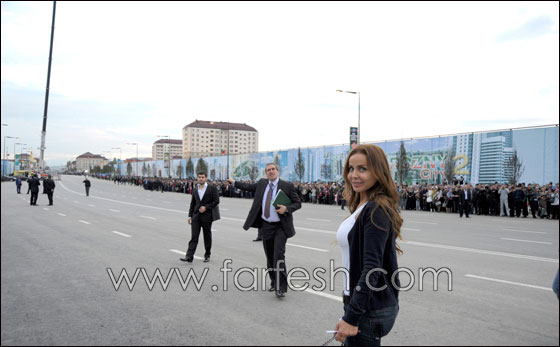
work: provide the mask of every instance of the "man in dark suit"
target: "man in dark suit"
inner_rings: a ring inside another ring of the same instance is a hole
[[[293,184],[279,179],[279,172],[275,163],[268,163],[265,169],[267,178],[261,180],[254,184],[235,182],[231,178],[227,180],[236,188],[255,193],[252,206],[243,228],[247,230],[251,227],[259,228],[259,236],[262,240],[267,262],[268,273],[271,280],[269,291],[274,291],[278,297],[283,297],[287,290],[287,274],[285,260],[285,248],[287,240],[295,235],[292,213],[301,208],[301,202]],[[275,209],[271,204],[279,188],[290,198],[292,203],[288,206],[280,205]]]
[[[469,218],[469,212],[470,204],[472,200],[472,193],[467,184],[463,185],[461,190],[459,193],[459,199],[460,203],[459,210],[461,219],[464,211],[466,218]]]
[[[196,186],[193,190],[192,195],[189,212],[188,222],[191,226],[191,231],[192,235],[189,244],[186,256],[180,260],[192,263],[198,243],[201,227],[203,230],[204,241],[205,247],[205,251],[204,262],[208,262],[210,258],[212,241],[211,228],[213,220],[213,209],[217,208],[219,201],[219,196],[217,188],[213,185],[208,185],[207,180],[207,176],[205,172],[197,172],[198,181]]]
[[[28,179],[29,185],[29,190],[31,193],[30,205],[37,205],[37,201],[39,190],[40,182],[36,175],[33,175],[32,178]]]
[[[53,205],[53,196],[55,187],[55,183],[50,174],[49,174],[47,179],[45,180],[43,184],[46,195],[47,194],[49,202],[49,206]]]

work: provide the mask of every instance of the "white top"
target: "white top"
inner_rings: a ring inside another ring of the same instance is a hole
[[[349,274],[350,268],[350,260],[348,236],[356,221],[356,217],[362,210],[366,204],[363,204],[349,217],[342,222],[337,232],[336,236],[338,244],[341,248],[342,252],[342,262],[343,268],[347,269]],[[349,279],[344,272],[345,282],[344,295],[350,295],[349,288]]]
[[[274,181],[268,181],[264,194],[262,202],[262,216],[261,214],[262,219],[268,222],[280,222],[280,219],[274,207],[270,205],[270,214],[269,219],[265,218],[264,212],[266,207],[266,198],[270,189],[270,184],[273,184],[272,196],[273,200],[276,194],[278,186],[279,181],[279,177]]]
[[[198,188],[198,194],[201,201],[203,197],[207,188],[208,184],[206,182],[202,187],[201,189],[200,184]]]

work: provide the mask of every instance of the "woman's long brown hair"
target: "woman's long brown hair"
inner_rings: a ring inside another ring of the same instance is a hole
[[[350,212],[353,213],[358,208],[360,201],[360,194],[354,191],[348,178],[349,168],[349,159],[354,155],[360,153],[365,155],[367,159],[368,168],[371,172],[376,182],[366,193],[369,200],[374,200],[377,204],[371,215],[372,222],[381,229],[373,220],[373,215],[379,206],[391,222],[396,237],[402,240],[401,231],[403,220],[398,211],[398,204],[399,198],[395,184],[391,176],[391,174],[385,153],[380,147],[372,144],[364,144],[355,147],[349,154],[346,160],[343,173],[345,184],[344,196],[347,201]],[[401,254],[403,253],[397,243],[396,250]]]

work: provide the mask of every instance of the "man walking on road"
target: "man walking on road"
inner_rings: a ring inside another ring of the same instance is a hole
[[[460,203],[459,210],[461,219],[463,215],[464,212],[467,218],[469,218],[469,213],[470,203],[472,199],[472,193],[470,189],[469,189],[467,185],[462,185],[462,189],[459,193],[459,199]]]
[[[31,193],[30,205],[34,206],[37,205],[37,201],[38,197],[40,182],[36,175],[33,175],[29,180],[29,190]]]
[[[89,191],[91,184],[87,177],[87,175],[85,179],[83,182],[85,184],[86,196],[89,196]]]
[[[53,196],[55,187],[55,183],[50,174],[49,174],[47,179],[43,183],[45,191],[48,197],[49,201],[49,206],[52,206],[53,204]]]
[[[285,250],[287,239],[295,235],[292,213],[301,208],[301,202],[298,194],[293,184],[279,179],[279,172],[275,163],[268,163],[265,168],[267,178],[261,180],[254,184],[237,182],[230,178],[228,180],[235,187],[247,191],[255,192],[253,203],[243,228],[247,230],[251,227],[259,228],[259,235],[262,239],[267,262],[268,273],[271,280],[270,292],[275,291],[277,297],[283,297],[287,290],[287,274],[285,260]],[[274,209],[271,205],[273,198],[280,188],[291,200],[291,204],[287,206],[277,205],[279,209]]]
[[[219,202],[219,195],[216,186],[207,184],[207,176],[205,172],[197,173],[198,183],[193,191],[190,205],[188,222],[191,226],[191,231],[192,235],[185,258],[180,258],[181,261],[192,262],[198,243],[201,227],[203,230],[205,250],[204,262],[209,262],[211,253],[212,237],[211,232],[212,222],[214,221],[213,214],[214,210],[218,208]]]

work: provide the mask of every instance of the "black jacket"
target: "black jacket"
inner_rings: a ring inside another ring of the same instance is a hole
[[[28,180],[29,185],[29,189],[32,193],[35,192],[39,192],[39,186],[41,185],[39,179],[35,177]]]
[[[219,203],[219,196],[216,186],[208,184],[208,185],[201,201],[198,192],[198,185],[193,189],[191,201],[189,211],[189,217],[191,217],[193,221],[208,222],[212,222],[212,211]],[[200,213],[199,210],[201,206],[205,206],[206,210],[204,213]]]
[[[356,327],[361,317],[367,312],[397,305],[400,284],[397,273],[394,280],[397,287],[396,289],[391,282],[391,278],[398,268],[396,251],[395,234],[389,219],[380,207],[376,209],[372,219],[372,211],[378,204],[374,201],[369,201],[361,212],[356,222],[348,235],[350,259],[349,280],[351,301],[342,320]],[[369,272],[374,269],[385,269],[386,275],[380,270],[372,271],[366,284],[366,280]],[[371,288],[385,288],[377,291]]]
[[[242,190],[255,192],[253,203],[243,228],[247,230],[252,227],[256,228],[260,228],[263,222],[262,217],[262,202],[265,190],[268,184],[269,180],[263,178],[254,184],[238,182],[234,182],[234,186]],[[292,202],[287,208],[287,212],[282,215],[279,214],[281,224],[283,229],[288,239],[295,235],[295,229],[293,223],[293,218],[292,213],[301,208],[301,201],[297,192],[293,184],[280,179],[278,185],[278,189],[281,189],[289,197]]]

